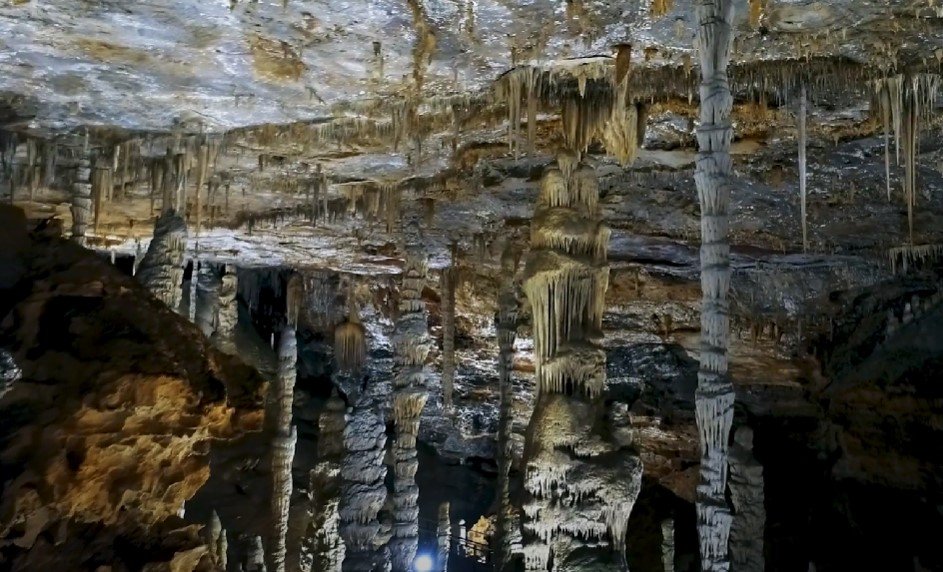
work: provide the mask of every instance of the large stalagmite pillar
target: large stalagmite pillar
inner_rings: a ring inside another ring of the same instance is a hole
[[[499,351],[498,360],[499,384],[500,398],[497,443],[498,485],[498,512],[496,522],[496,531],[495,570],[501,571],[507,568],[511,560],[512,545],[520,540],[520,533],[515,512],[510,500],[510,471],[512,459],[511,440],[513,417],[512,373],[518,314],[518,299],[516,285],[514,281],[515,267],[515,258],[510,249],[506,249],[502,257],[502,284],[498,296],[498,307],[495,317],[495,324]]]
[[[292,424],[293,391],[296,379],[297,344],[294,326],[286,326],[281,333],[278,349],[279,362],[276,383],[272,393],[274,400],[272,411],[274,415],[274,427],[272,465],[272,480],[273,484],[271,505],[272,517],[272,526],[269,541],[269,571],[274,572],[285,572],[286,542],[290,501],[292,490],[292,465],[297,437],[296,429]]]
[[[626,526],[641,484],[642,466],[637,454],[614,441],[605,423],[603,396],[606,382],[606,356],[600,345],[603,335],[601,329],[609,272],[607,253],[610,230],[602,223],[598,205],[598,185],[594,170],[584,163],[567,176],[554,166],[546,170],[531,227],[531,248],[524,274],[524,290],[532,309],[535,363],[538,397],[528,429],[525,450],[524,556],[526,570],[565,570],[570,569],[623,570]]]
[[[700,361],[696,394],[696,418],[700,436],[701,452],[700,481],[697,490],[697,518],[702,569],[706,572],[728,570],[727,546],[731,519],[725,498],[727,470],[728,438],[732,422],[734,393],[727,371],[727,356],[729,325],[727,297],[730,277],[728,231],[731,165],[729,150],[733,134],[730,116],[733,100],[729,87],[727,70],[733,37],[734,0],[698,0],[696,7],[698,23],[697,42],[701,72],[700,99],[700,124],[696,131],[700,149],[696,161],[695,178],[701,206],[701,269],[702,303]]]
[[[341,465],[344,454],[344,443],[343,439],[345,406],[335,390],[320,415],[318,443],[318,463],[310,474],[310,520],[302,543],[301,570],[317,572],[340,572],[345,554],[345,547],[339,532],[339,507],[341,487]]]
[[[732,504],[735,512],[730,531],[730,553],[733,572],[761,572],[765,569],[764,546],[765,520],[766,522],[763,468],[753,455],[753,430],[744,425],[736,431],[730,453],[730,478],[729,487]]]
[[[454,258],[452,264],[441,271],[442,315],[442,328],[443,332],[442,353],[442,378],[443,404],[446,410],[451,410],[453,405],[453,395],[455,368],[454,346],[455,342],[455,291],[457,284],[458,274]]]
[[[91,194],[91,171],[90,162],[87,157],[82,157],[78,162],[72,190],[72,203],[71,207],[72,221],[72,240],[84,246],[85,244],[87,227],[91,216],[92,203]]]
[[[238,321],[238,283],[236,267],[227,264],[220,279],[220,286],[218,292],[218,306],[215,331],[213,338],[218,347],[228,353],[235,353],[235,332]]]
[[[381,527],[377,516],[387,500],[385,481],[387,470],[383,463],[386,441],[385,425],[378,402],[370,387],[362,386],[358,378],[347,393],[350,405],[345,416],[345,425],[343,433],[344,455],[341,467],[341,497],[339,505],[340,534],[345,546],[345,555],[342,568],[344,572],[382,572],[390,569],[389,556],[380,539]]]
[[[418,464],[416,445],[421,413],[427,399],[427,379],[429,372],[425,362],[432,344],[428,331],[426,311],[421,296],[427,278],[427,263],[417,223],[412,221],[404,227],[406,259],[402,275],[398,317],[393,334],[394,356],[394,379],[393,410],[395,437],[392,449],[394,463],[393,504],[393,536],[390,541],[393,572],[409,572],[412,568],[418,547],[418,487],[415,481]]]
[[[187,230],[185,221],[173,211],[164,211],[156,221],[154,234],[147,251],[138,269],[136,276],[153,295],[175,311],[179,310],[182,294],[183,265],[187,239]]]
[[[444,502],[439,505],[439,510],[437,526],[437,554],[435,567],[438,572],[447,572],[448,568],[448,563],[451,546],[451,533],[450,502]]]

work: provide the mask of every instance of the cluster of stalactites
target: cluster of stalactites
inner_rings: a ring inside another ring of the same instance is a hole
[[[916,200],[916,159],[919,152],[919,138],[921,129],[934,112],[940,83],[940,76],[936,74],[908,74],[882,78],[873,82],[873,90],[874,100],[872,106],[880,113],[885,137],[885,170],[887,197],[891,200],[890,165],[890,140],[892,136],[895,143],[895,154],[898,164],[903,154],[904,167],[903,198],[907,207],[910,244],[913,244],[913,219]]]
[[[888,250],[888,256],[892,269],[893,275],[899,272],[906,274],[913,267],[926,264],[931,264],[943,258],[943,244],[926,244],[922,245],[918,245],[894,247]]]
[[[402,192],[397,183],[378,183],[370,181],[355,183],[349,183],[339,186],[346,201],[346,210],[344,214],[349,217],[357,217],[372,222],[380,222],[384,224],[387,232],[391,233],[399,221],[400,207],[400,201]]]
[[[568,159],[563,159],[560,169],[548,168],[542,181],[531,233],[532,249],[525,271],[524,289],[533,310],[535,352],[539,391],[578,393],[593,397],[600,395],[604,385],[605,355],[596,344],[600,336],[605,295],[608,285],[607,247],[610,231],[601,221],[598,206],[598,185],[592,168],[585,164],[572,168]]]
[[[360,371],[366,360],[367,349],[366,330],[360,320],[358,306],[352,289],[348,296],[348,316],[346,321],[336,326],[334,337],[334,348],[336,365],[340,371],[351,372]]]
[[[173,211],[166,211],[156,220],[154,233],[146,254],[141,262],[136,275],[139,280],[153,295],[175,311],[179,309],[182,297],[182,285],[184,270],[184,258],[187,241],[187,230],[185,221]]]
[[[593,140],[599,140],[624,166],[632,163],[644,138],[647,106],[632,99],[629,89],[629,63],[631,59],[631,48],[626,45],[620,47],[614,66],[612,58],[591,58],[559,62],[547,68],[539,68],[532,65],[521,66],[508,72],[495,84],[494,97],[497,102],[506,103],[508,110],[508,139],[512,150],[517,150],[520,140],[522,109],[527,109],[527,141],[529,150],[535,148],[537,108],[558,106],[561,110],[564,140],[567,146],[580,152],[585,151]],[[561,87],[574,80],[577,85],[576,91]],[[593,82],[593,89],[587,89],[588,82]]]

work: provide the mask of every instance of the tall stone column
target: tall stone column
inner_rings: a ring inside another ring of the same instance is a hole
[[[139,266],[136,277],[153,295],[175,311],[179,311],[182,297],[183,264],[187,240],[187,230],[185,221],[173,211],[164,211],[157,219],[153,236],[146,253]]]
[[[513,367],[514,345],[518,323],[518,303],[517,286],[514,281],[515,267],[515,258],[513,253],[508,247],[502,255],[502,269],[501,286],[498,296],[498,307],[495,317],[495,324],[499,351],[498,358],[499,387],[500,395],[497,443],[498,485],[498,512],[496,522],[495,570],[500,571],[508,568],[512,557],[512,545],[520,541],[520,533],[515,511],[510,500],[510,472],[512,461],[512,446],[511,439],[513,420],[513,399],[511,374]]]
[[[235,267],[231,265],[226,265],[220,281],[218,297],[219,302],[216,323],[216,330],[214,334],[214,340],[218,347],[227,353],[235,353],[235,332],[238,321],[238,301],[237,297],[238,289],[237,272]]]
[[[458,272],[454,265],[454,258],[452,264],[443,270],[440,277],[442,302],[442,329],[443,333],[442,350],[442,379],[443,405],[446,410],[451,410],[453,405],[453,395],[455,368],[455,291],[457,284]]]
[[[609,272],[607,253],[610,232],[601,219],[598,204],[598,184],[594,170],[584,163],[567,175],[552,166],[545,171],[531,227],[531,249],[524,272],[524,290],[532,309],[535,365],[538,394],[525,445],[524,557],[526,570],[566,570],[577,566],[595,570],[620,570],[624,569],[626,526],[641,485],[642,465],[634,451],[622,448],[605,425],[603,394],[606,384],[606,355],[600,344],[604,335],[601,330]]]
[[[664,572],[674,572],[675,568],[674,564],[675,556],[675,538],[674,523],[673,519],[666,519],[661,522],[662,540],[662,559]]]
[[[347,393],[350,404],[345,415],[345,425],[343,433],[344,455],[341,467],[341,497],[339,505],[339,531],[345,546],[345,554],[342,570],[346,572],[382,572],[390,570],[390,558],[381,538],[381,526],[377,516],[387,500],[387,491],[385,481],[387,469],[383,462],[386,442],[385,425],[378,402],[370,387],[357,376],[349,385]]]
[[[339,506],[342,483],[341,470],[344,454],[344,448],[345,406],[335,389],[319,417],[318,462],[310,474],[310,495],[309,524],[303,540],[300,570],[304,572],[341,572],[346,547],[339,533]]]
[[[78,162],[74,181],[72,187],[72,203],[71,207],[72,221],[72,240],[84,246],[86,242],[86,235],[88,223],[91,219],[92,203],[91,193],[92,189],[91,182],[91,167],[89,159],[83,156]]]
[[[436,569],[440,572],[447,572],[448,568],[448,563],[451,546],[451,533],[450,506],[450,502],[442,502],[439,507],[437,530],[437,546]]]
[[[753,455],[753,432],[750,427],[742,426],[735,432],[733,445],[731,446],[729,462],[730,470],[729,490],[734,512],[730,533],[730,553],[733,572],[761,572],[765,569],[764,544],[765,523],[766,519],[763,468]]]
[[[428,330],[426,311],[421,296],[427,277],[427,264],[417,224],[413,220],[404,228],[406,257],[401,282],[399,313],[393,334],[394,357],[394,377],[393,414],[395,437],[392,449],[394,465],[393,500],[393,536],[389,542],[394,572],[406,572],[411,571],[418,547],[418,501],[419,489],[414,480],[418,465],[416,445],[421,413],[428,397],[427,388],[428,369],[425,362],[432,345]]]
[[[698,26],[696,39],[701,71],[700,100],[700,122],[697,132],[699,151],[696,161],[695,179],[701,206],[701,276],[702,298],[700,362],[696,395],[696,419],[699,430],[701,449],[700,481],[697,490],[696,506],[702,571],[707,572],[729,570],[727,548],[731,519],[725,496],[727,473],[728,439],[733,417],[734,391],[728,375],[727,355],[729,332],[728,295],[730,276],[728,230],[728,216],[730,197],[731,160],[729,151],[733,133],[730,117],[733,100],[729,87],[727,70],[733,37],[734,0],[699,0],[695,3]]]
[[[297,344],[294,326],[286,326],[281,333],[278,349],[279,362],[276,383],[273,389],[274,437],[273,435],[272,478],[273,485],[271,507],[272,528],[269,540],[269,571],[274,572],[284,572],[286,559],[286,543],[290,502],[292,491],[292,466],[297,438],[296,428],[292,424],[293,391],[296,379]]]

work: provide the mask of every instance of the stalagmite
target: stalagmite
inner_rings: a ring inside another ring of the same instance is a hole
[[[184,259],[187,237],[186,225],[183,219],[173,211],[165,211],[156,221],[153,237],[137,272],[138,279],[153,295],[175,311],[179,310],[182,296],[182,282],[184,271]]]
[[[216,511],[214,510],[211,515],[210,522],[206,530],[206,540],[209,554],[214,564],[221,570],[225,571],[227,568],[227,559],[228,543],[226,531],[222,527],[220,520]]]
[[[340,524],[339,529],[345,548],[345,555],[342,568],[344,572],[381,572],[390,570],[390,558],[381,538],[381,527],[377,516],[387,500],[387,490],[385,484],[387,469],[383,462],[386,440],[385,426],[376,397],[367,384],[361,385],[358,377],[348,395],[351,405],[347,411],[343,435],[344,455],[341,471],[342,486],[339,507]]]
[[[79,159],[72,187],[72,202],[71,206],[72,222],[72,240],[84,246],[86,242],[86,235],[88,223],[91,218],[92,203],[91,194],[92,188],[90,180],[91,176],[90,162],[87,157]]]
[[[318,442],[318,462],[310,474],[310,493],[309,524],[302,542],[301,567],[302,572],[340,572],[345,554],[345,546],[339,532],[339,509],[341,486],[341,466],[344,454],[344,443],[343,439],[345,406],[335,389],[320,416]]]
[[[437,530],[437,546],[436,569],[439,572],[447,572],[450,549],[451,539],[450,502],[443,502],[439,507]]]
[[[415,475],[418,468],[416,445],[421,413],[428,397],[426,384],[429,373],[425,362],[432,344],[429,334],[425,305],[421,297],[427,275],[427,263],[417,222],[412,220],[404,225],[405,263],[402,273],[398,316],[393,335],[394,357],[394,377],[393,414],[395,437],[392,449],[394,462],[393,505],[393,536],[389,542],[394,572],[407,572],[412,569],[418,546],[418,487],[415,482]]]
[[[727,474],[728,439],[733,417],[734,391],[727,372],[727,352],[729,331],[728,300],[730,274],[728,232],[728,216],[732,165],[729,151],[733,133],[730,117],[733,100],[729,87],[727,71],[734,34],[733,26],[735,7],[734,0],[702,0],[696,4],[698,26],[696,39],[701,71],[700,98],[700,124],[697,130],[699,152],[696,161],[695,177],[701,208],[701,281],[702,291],[700,363],[696,393],[696,419],[699,430],[701,453],[700,480],[697,490],[696,506],[702,571],[707,572],[729,570],[727,548],[731,517],[725,498]]]
[[[511,439],[513,420],[513,398],[511,372],[513,367],[514,349],[518,317],[518,292],[514,277],[516,270],[516,257],[510,246],[505,249],[501,259],[502,273],[502,285],[498,295],[498,308],[495,318],[495,323],[499,351],[498,360],[499,384],[500,398],[497,443],[498,487],[498,512],[496,522],[495,570],[500,571],[506,569],[510,564],[513,545],[520,543],[519,519],[510,499],[510,472],[512,460]]]
[[[453,264],[442,270],[440,278],[442,306],[442,329],[443,333],[442,350],[442,377],[443,405],[447,410],[451,410],[453,403],[453,391],[455,368],[455,357],[454,353],[455,337],[455,290],[457,286],[458,271],[455,267],[453,257]]]
[[[273,400],[274,434],[272,444],[272,525],[268,548],[269,568],[272,572],[285,572],[286,541],[292,485],[292,475],[291,471],[297,437],[297,430],[292,424],[292,410],[294,386],[296,379],[297,343],[294,328],[287,325],[281,333],[278,349],[279,362],[277,375],[272,394]]]
[[[535,365],[538,394],[525,445],[524,564],[531,571],[568,570],[579,560],[584,568],[589,561],[593,570],[622,570],[625,566],[625,538],[628,519],[640,489],[642,468],[637,454],[621,446],[601,420],[604,416],[602,395],[606,382],[606,356],[601,346],[603,313],[609,275],[607,257],[609,229],[601,220],[598,204],[598,186],[594,170],[586,164],[578,166],[568,178],[555,168],[545,170],[531,228],[531,249],[524,272],[524,290],[532,309]]]
[[[804,84],[800,91],[798,118],[798,129],[799,133],[798,140],[798,156],[801,218],[803,251],[806,252],[808,248],[807,221],[807,210],[806,206],[807,200],[807,171],[806,158],[807,136],[806,124],[807,122],[807,109],[806,88]]]
[[[731,564],[734,571],[762,572],[765,568],[764,549],[764,537],[766,520],[763,469],[762,465],[753,457],[753,429],[744,425],[735,432],[734,441],[730,451],[730,480],[729,484],[731,501],[735,512],[730,533],[730,544]]]
[[[662,540],[662,559],[664,572],[674,572],[675,568],[674,563],[675,556],[674,521],[671,519],[667,519],[661,522]]]
[[[235,332],[238,321],[238,310],[239,306],[237,297],[238,287],[236,268],[231,265],[226,265],[220,280],[219,301],[214,338],[214,342],[222,349],[228,353],[235,353]]]
[[[260,536],[254,536],[248,540],[243,561],[241,568],[242,572],[267,572],[265,562],[265,555],[262,540]]]
[[[200,266],[199,261],[194,259],[191,264],[192,264],[191,278],[189,283],[188,302],[188,316],[191,322],[196,323],[199,273]]]

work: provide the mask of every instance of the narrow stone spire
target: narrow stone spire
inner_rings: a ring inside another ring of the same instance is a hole
[[[269,569],[273,572],[284,572],[286,559],[286,543],[290,502],[292,491],[292,476],[291,471],[297,437],[297,430],[292,424],[293,393],[296,377],[297,344],[294,328],[287,326],[282,330],[278,348],[279,364],[275,387],[273,389],[275,424],[273,442],[272,473],[273,484],[272,497],[272,529],[269,542]]]
[[[187,232],[185,220],[173,211],[164,211],[156,221],[153,237],[137,272],[137,278],[153,295],[175,311],[179,310],[182,297],[182,282],[184,271],[183,265],[187,239]]]
[[[451,541],[450,502],[444,502],[439,505],[439,510],[437,528],[437,548],[436,569],[439,572],[447,572]]]
[[[91,218],[92,205],[91,192],[91,171],[90,162],[87,156],[83,156],[78,162],[72,189],[72,203],[71,207],[72,221],[72,240],[83,246],[86,244],[86,235],[88,223]]]
[[[661,522],[662,540],[662,559],[664,572],[674,572],[675,568],[674,564],[675,554],[675,540],[674,519],[666,519]]]
[[[696,501],[701,567],[704,572],[727,571],[729,567],[727,548],[731,517],[725,498],[727,474],[728,439],[733,419],[734,391],[728,375],[729,309],[728,295],[730,278],[728,223],[732,166],[730,148],[733,132],[730,116],[733,100],[729,87],[727,69],[733,42],[735,2],[731,0],[699,0],[696,4],[697,42],[701,73],[700,96],[700,124],[697,129],[699,152],[696,160],[695,179],[701,207],[701,347],[699,359],[698,385],[695,393],[697,426],[699,430],[701,450],[700,478]]]

